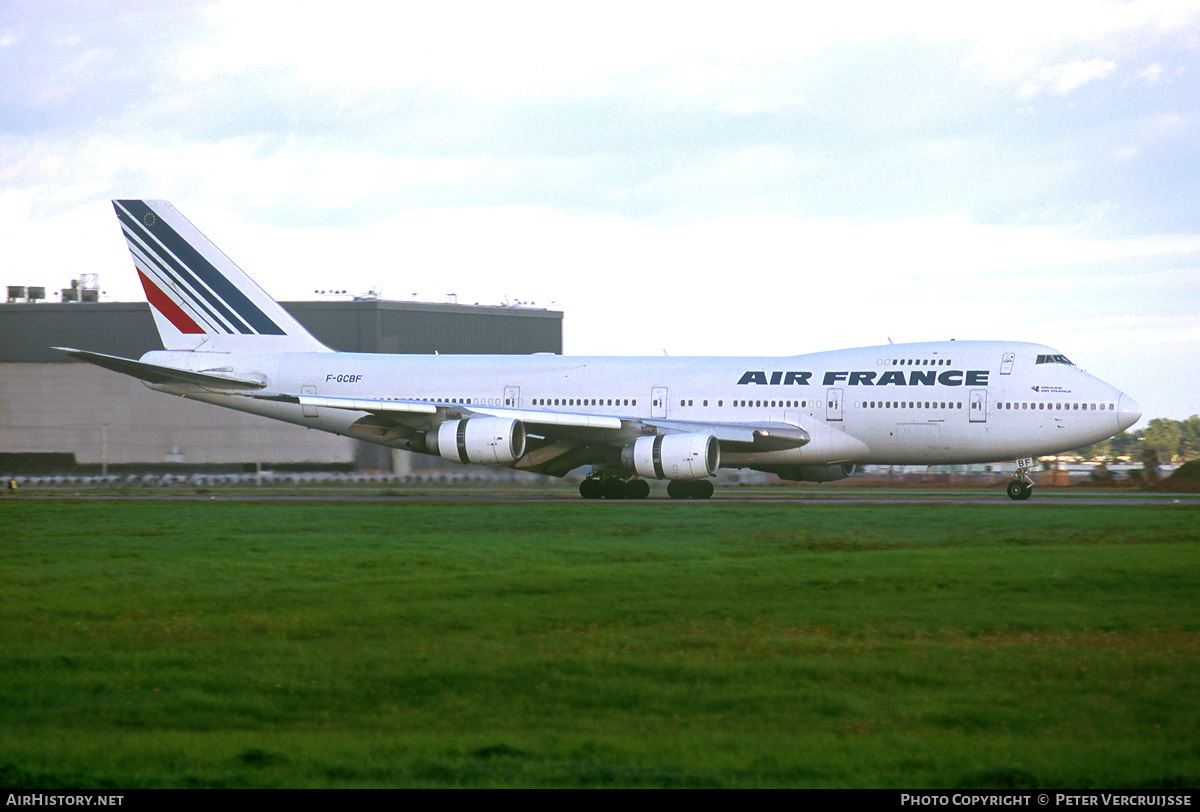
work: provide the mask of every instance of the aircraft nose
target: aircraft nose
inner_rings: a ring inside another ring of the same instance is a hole
[[[1122,394],[1119,399],[1118,406],[1117,421],[1122,431],[1127,429],[1139,420],[1141,416],[1141,411],[1139,406],[1133,399],[1126,395]]]

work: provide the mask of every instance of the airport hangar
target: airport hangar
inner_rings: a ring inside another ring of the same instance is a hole
[[[436,458],[417,455],[152,391],[135,379],[72,359],[50,347],[65,346],[132,358],[162,347],[146,302],[20,302],[0,303],[0,468],[9,474],[156,470],[165,471],[242,470],[260,463],[265,468],[409,472],[446,469],[447,464]],[[413,354],[521,354],[562,352],[562,312],[526,306],[490,306],[411,302],[366,297],[350,300],[281,302],[319,341],[338,351]]]

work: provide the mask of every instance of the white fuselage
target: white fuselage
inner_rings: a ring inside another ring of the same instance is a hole
[[[284,353],[252,355],[179,352],[150,352],[142,360],[168,366],[262,378],[268,383],[264,392],[295,392],[334,397],[430,401],[488,407],[619,417],[626,420],[677,421],[681,424],[789,424],[806,430],[812,439],[801,447],[763,452],[721,453],[721,467],[839,463],[963,463],[1001,461],[1061,452],[1101,440],[1125,429],[1141,416],[1136,404],[1119,390],[1070,364],[1052,348],[1029,343],[954,341],[859,348],[785,357],[581,357],[549,355],[416,356],[346,353]],[[366,412],[316,408],[233,395],[189,392],[190,397],[327,431],[359,437],[349,427]],[[155,389],[178,391],[168,384]]]

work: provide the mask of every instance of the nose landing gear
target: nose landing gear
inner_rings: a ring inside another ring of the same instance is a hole
[[[1014,479],[1007,484],[1006,491],[1009,498],[1018,501],[1027,500],[1032,495],[1033,483],[1027,473],[1032,467],[1033,459],[1023,459],[1018,461],[1018,466]]]

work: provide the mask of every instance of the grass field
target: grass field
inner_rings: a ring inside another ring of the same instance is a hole
[[[1196,787],[1200,780],[1200,511],[1195,506],[1015,505],[1000,497],[994,505],[784,505],[752,502],[478,503],[0,500],[0,784],[8,787],[543,786]]]

